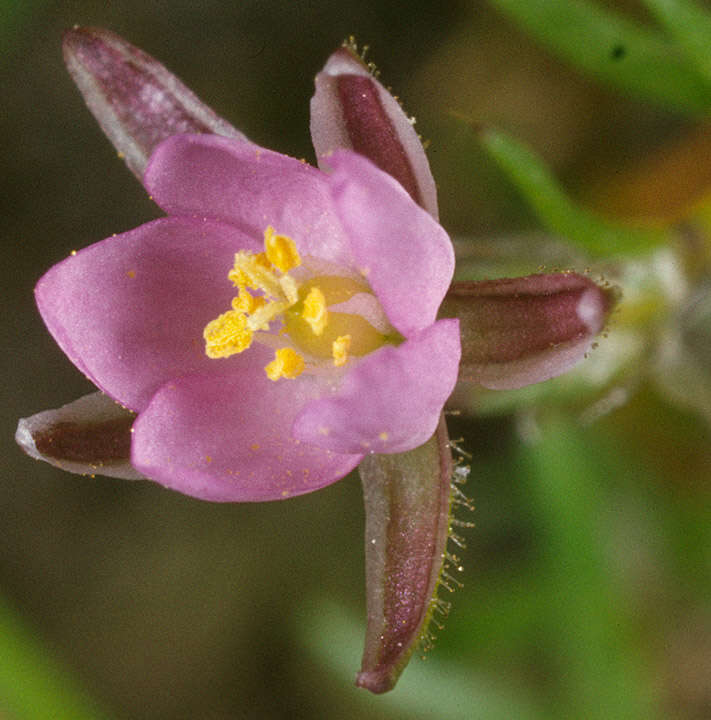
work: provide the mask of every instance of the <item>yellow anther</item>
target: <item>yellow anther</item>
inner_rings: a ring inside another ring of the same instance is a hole
[[[269,226],[265,231],[264,236],[266,256],[273,266],[283,273],[285,273],[301,264],[301,259],[294,242],[290,237],[277,234],[273,227]]]
[[[348,361],[348,350],[350,349],[351,341],[351,335],[338,336],[340,337],[333,341],[332,346],[333,364],[337,367],[343,366]]]
[[[229,310],[210,322],[204,329],[203,334],[205,342],[205,352],[209,358],[225,358],[243,351],[251,345],[252,339],[252,332],[247,326],[247,320],[244,314],[233,310]]]
[[[265,372],[270,380],[275,381],[282,377],[289,379],[295,378],[303,372],[304,368],[304,358],[289,347],[285,347],[275,351],[275,359],[265,367]]]
[[[324,295],[318,287],[314,286],[310,290],[303,303],[302,317],[310,326],[314,334],[318,336],[322,334],[325,327],[328,321],[328,312]]]
[[[253,296],[245,287],[240,287],[238,296],[233,298],[231,304],[233,310],[247,314],[252,313],[257,309],[263,306],[266,302],[264,298],[260,296],[258,297]]]

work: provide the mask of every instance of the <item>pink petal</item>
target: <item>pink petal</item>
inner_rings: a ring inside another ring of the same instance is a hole
[[[144,477],[129,463],[131,433],[130,428],[136,416],[102,393],[97,392],[82,397],[60,408],[44,411],[19,421],[15,438],[17,442],[28,455],[70,472],[87,475],[98,474],[125,479],[140,479]]]
[[[472,283],[454,283],[442,306],[441,316],[459,318],[462,335],[461,379],[475,381],[490,389],[512,389],[543,381],[561,374],[583,359],[595,337],[602,329],[615,302],[613,291],[600,287],[586,277],[573,273],[558,273]]]
[[[400,453],[421,445],[432,436],[444,404],[456,384],[460,354],[458,321],[444,320],[432,325],[397,347],[387,346],[375,351],[348,373],[340,389],[332,396],[323,397],[308,404],[296,419],[292,433],[299,439],[339,453]]]
[[[320,167],[330,164],[327,157],[331,152],[341,149],[351,149],[368,158],[377,166],[398,180],[415,202],[423,207],[434,217],[438,218],[436,188],[422,144],[411,121],[394,98],[373,76],[361,60],[349,48],[343,47],[333,53],[315,80],[316,92],[311,101],[311,134]]]
[[[340,151],[329,157],[329,163],[334,170],[331,177],[334,199],[338,214],[349,237],[356,264],[367,277],[393,326],[406,337],[428,326],[435,320],[439,306],[449,286],[454,271],[454,254],[452,244],[443,228],[426,212],[416,205],[398,183],[367,160],[348,151]]]
[[[324,392],[318,380],[308,376],[292,380],[270,381],[261,368],[250,373],[224,372],[188,376],[169,383],[159,390],[134,425],[133,463],[149,478],[185,494],[213,501],[261,501],[282,499],[313,491],[341,479],[360,462],[362,454],[338,454],[299,442],[290,435],[295,415],[306,402]],[[266,348],[258,346],[249,349],[264,366],[273,356]]]
[[[161,144],[152,157],[146,172],[144,183],[155,201],[169,214],[208,216],[231,223],[251,234],[260,236],[268,225],[293,238],[302,255],[313,255],[336,262],[351,264],[347,242],[332,209],[327,176],[305,163],[256,146],[215,136],[186,135],[172,138]]]
[[[228,308],[235,289],[226,277],[237,249],[257,250],[261,245],[232,227],[217,222],[186,218],[165,218],[92,245],[54,266],[39,282],[36,289],[38,307],[48,328],[68,357],[103,391],[129,408],[141,410],[158,387],[168,380],[188,372],[210,368],[220,361],[210,359],[205,355],[202,333],[205,325]],[[249,352],[236,361],[249,364]]]
[[[65,62],[87,105],[108,137],[134,174],[141,179],[148,160],[154,148],[165,138],[180,133],[212,133],[246,140],[244,135],[218,116],[159,62],[114,33],[103,29],[75,27],[64,34],[63,49]]]

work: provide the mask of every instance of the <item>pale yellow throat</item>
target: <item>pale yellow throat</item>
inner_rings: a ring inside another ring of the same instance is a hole
[[[270,226],[264,232],[264,252],[257,254],[245,251],[236,252],[233,266],[227,275],[239,292],[231,301],[231,308],[207,324],[203,332],[206,354],[211,358],[226,358],[245,351],[256,341],[273,346],[278,343],[274,360],[265,367],[266,376],[273,381],[283,378],[293,379],[305,372],[315,372],[326,367],[343,368],[352,356],[363,356],[388,343],[398,344],[403,339],[388,325],[377,329],[364,317],[358,313],[330,311],[329,307],[347,302],[355,296],[366,292],[374,302],[371,290],[366,281],[349,275],[325,274],[310,275],[305,266],[299,272],[300,282],[290,272],[303,264],[293,239],[279,234]],[[272,329],[272,323],[280,323],[281,327]]]

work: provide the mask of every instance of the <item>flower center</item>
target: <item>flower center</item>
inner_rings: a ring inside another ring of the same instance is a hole
[[[259,254],[243,251],[238,252],[228,276],[238,290],[230,309],[206,325],[203,332],[206,354],[211,358],[226,358],[247,350],[254,340],[275,348],[275,359],[264,368],[270,380],[298,377],[302,372],[320,372],[327,368],[339,368],[347,364],[351,356],[364,356],[386,343],[399,343],[402,339],[387,321],[380,305],[366,282],[359,277],[325,273],[312,267],[310,272],[308,259],[304,264],[291,237],[277,234],[270,225],[264,232],[265,251]],[[273,330],[272,323],[279,323],[280,327]]]

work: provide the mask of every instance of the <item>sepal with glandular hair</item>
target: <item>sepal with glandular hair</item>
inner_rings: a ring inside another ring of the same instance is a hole
[[[28,455],[56,466],[66,471],[82,474],[98,474],[124,479],[140,479],[144,477],[130,464],[131,427],[136,416],[101,392],[94,392],[59,408],[44,411],[19,421],[16,433],[16,441]]]
[[[64,58],[68,69],[90,110],[131,171],[141,180],[150,155],[160,142],[173,135],[184,133],[212,133],[246,140],[245,136],[216,114],[196,97],[182,82],[155,59],[117,35],[105,29],[75,27],[65,33],[63,43]]]
[[[449,527],[450,485],[453,469],[446,425],[442,416],[437,430],[431,439],[416,449],[396,455],[369,455],[361,462],[359,470],[363,486],[366,515],[365,544],[368,624],[361,670],[355,684],[376,693],[391,690],[422,637],[431,616],[436,589],[445,556]]]
[[[436,188],[422,144],[413,126],[413,120],[407,116],[398,102],[374,76],[369,68],[350,46],[344,46],[331,55],[325,66],[315,79],[316,91],[311,101],[311,134],[320,168],[328,167],[328,155],[335,150],[349,148],[367,157],[377,166],[398,180],[413,199],[434,217],[438,218]]]
[[[378,694],[392,689],[426,629],[433,606],[435,592],[445,553],[448,531],[452,461],[445,420],[442,414],[435,434],[420,447],[398,454],[373,454],[365,456],[359,467],[363,487],[366,519],[366,588],[368,620],[362,665],[356,684]],[[411,121],[396,100],[376,79],[351,46],[345,46],[334,52],[315,81],[316,92],[311,102],[311,133],[320,167],[328,170],[330,154],[341,148],[350,148],[365,156],[398,181],[414,200],[436,219],[438,215],[435,185],[423,147]],[[407,233],[393,232],[383,252],[390,252],[405,240],[415,240]]]
[[[588,278],[576,273],[557,273],[479,282],[456,282],[451,286],[440,311],[441,317],[459,317],[462,340],[461,380],[472,381],[491,389],[514,389],[549,379],[565,372],[582,359],[605,324],[615,301],[615,291],[610,288],[602,288]]]

